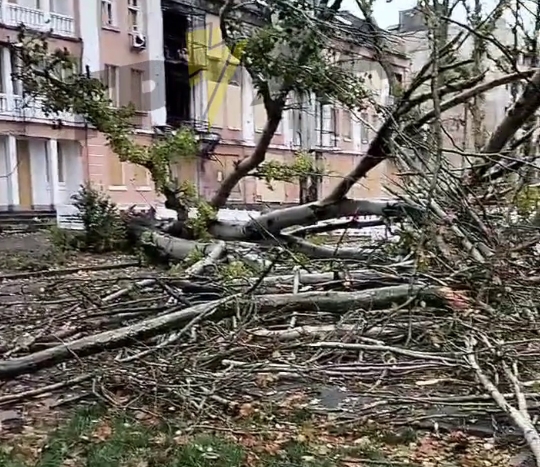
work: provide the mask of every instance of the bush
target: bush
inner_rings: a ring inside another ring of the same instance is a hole
[[[126,248],[126,229],[117,207],[107,195],[89,185],[82,185],[79,192],[72,196],[75,207],[79,210],[84,228],[84,233],[78,239],[78,247],[81,249],[98,253],[102,253],[117,250],[122,250]]]

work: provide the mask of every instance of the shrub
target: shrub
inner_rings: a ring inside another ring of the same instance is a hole
[[[89,185],[83,185],[77,193],[71,197],[75,206],[79,210],[84,228],[84,233],[79,239],[78,245],[80,249],[101,253],[117,250],[121,250],[126,248],[126,229],[117,207],[107,195]]]

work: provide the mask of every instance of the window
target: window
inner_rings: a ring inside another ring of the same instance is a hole
[[[351,119],[351,113],[348,109],[343,109],[342,112],[342,135],[344,138],[351,139],[352,128]]]
[[[523,66],[528,68],[532,67],[535,61],[535,59],[534,55],[526,52],[523,55],[522,62],[523,60]]]
[[[240,86],[241,84],[241,67],[236,64],[232,64],[227,62],[227,72],[226,70],[228,85],[235,86]]]
[[[65,82],[70,80],[76,73],[77,65],[75,64],[67,65],[69,64],[58,64],[54,69],[55,77]]]
[[[58,182],[61,183],[65,183],[65,172],[64,168],[65,160],[63,147],[62,143],[58,142],[57,145],[57,162]]]
[[[368,114],[364,112],[363,111],[360,115],[361,123],[361,142],[365,144],[366,143],[368,143],[369,137],[368,116]]]
[[[143,167],[139,165],[134,165],[133,163],[132,167],[132,171],[133,175],[132,184],[138,187],[148,187],[148,174],[147,170]]]
[[[115,0],[102,0],[101,4],[102,6],[101,10],[102,18],[102,25],[109,26],[116,26],[116,23]]]
[[[131,71],[131,91],[130,102],[134,105],[135,109],[140,111],[145,110],[144,108],[142,96],[143,92],[143,70],[133,69]]]
[[[16,3],[21,6],[26,8],[37,9],[43,9],[43,1],[41,0],[18,0]]]
[[[119,106],[119,92],[118,71],[118,67],[111,65],[105,65],[103,80],[104,85],[108,88],[108,96],[111,101],[113,106]]]
[[[5,72],[3,58],[6,51],[4,47],[0,47],[0,93],[5,93],[6,91],[6,80],[10,79],[10,77],[9,76],[5,76]]]
[[[128,17],[129,27],[130,31],[134,31],[141,32],[141,15],[140,0],[128,0]]]
[[[23,92],[22,82],[15,77],[14,74],[18,73],[20,65],[20,60],[14,52],[10,52],[10,58],[12,74],[11,78],[13,87],[13,94],[20,96],[24,93]]]
[[[73,16],[73,0],[50,0],[50,6],[51,12],[67,16]]]
[[[225,71],[223,62],[218,59],[211,58],[208,63],[207,79],[215,83],[220,83],[223,79]]]
[[[119,187],[125,186],[124,177],[124,163],[120,161],[117,155],[112,152],[109,156],[108,172],[109,176],[109,185]]]
[[[338,115],[339,115],[338,111],[339,110],[334,107],[330,107],[330,120],[329,124],[330,128],[329,129],[331,136],[333,140],[331,142],[332,144],[339,135],[338,120]]]
[[[372,123],[373,131],[376,132],[378,131],[379,127],[379,119],[378,115],[372,115]]]

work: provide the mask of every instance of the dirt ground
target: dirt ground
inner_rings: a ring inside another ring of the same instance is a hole
[[[33,252],[42,251],[45,249],[50,247],[50,243],[47,232],[33,232],[35,233],[19,234],[13,234],[9,233],[0,235],[0,251],[5,252]]]

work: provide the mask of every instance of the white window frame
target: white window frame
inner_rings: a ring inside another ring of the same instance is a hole
[[[116,0],[101,0],[101,16],[102,26],[109,27],[118,27],[117,20],[117,4]],[[109,17],[110,22],[103,22],[103,11],[105,7],[110,8],[110,19]]]
[[[136,19],[136,24],[129,32],[143,33],[143,23],[142,19],[143,19],[141,4],[141,0],[128,0],[128,15],[134,14]]]

